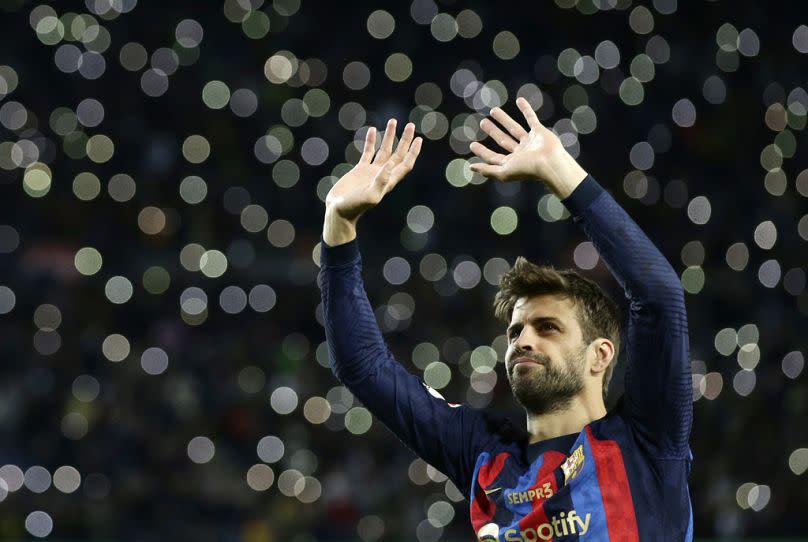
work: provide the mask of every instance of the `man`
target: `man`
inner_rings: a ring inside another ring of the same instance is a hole
[[[520,257],[503,279],[495,301],[495,315],[508,322],[505,364],[510,386],[527,413],[527,439],[518,439],[475,409],[448,404],[395,361],[382,338],[362,284],[361,261],[355,237],[358,217],[375,205],[410,171],[420,150],[421,138],[413,139],[414,125],[408,124],[394,153],[395,122],[390,120],[380,147],[374,157],[375,130],[369,130],[360,162],[335,185],[327,196],[320,278],[332,370],[354,395],[423,459],[449,476],[470,498],[472,525],[479,540],[530,541],[544,540],[649,541],[692,540],[692,516],[687,481],[691,460],[688,442],[692,419],[692,397],[686,316],[682,289],[675,271],[627,214],[565,150],[556,136],[541,124],[525,98],[516,101],[528,124],[528,130],[498,108],[480,126],[505,152],[500,154],[475,141],[470,149],[483,160],[471,168],[497,181],[540,180],[562,200],[625,291],[630,303],[624,398],[608,413],[603,398],[619,348],[620,327],[617,307],[596,284],[574,272],[536,266]]]

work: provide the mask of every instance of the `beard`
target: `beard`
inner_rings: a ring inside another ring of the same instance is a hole
[[[536,415],[546,414],[565,409],[569,406],[573,398],[584,389],[585,352],[587,346],[583,346],[577,353],[566,353],[562,367],[552,362],[548,356],[533,356],[543,363],[542,367],[534,366],[516,371],[512,370],[507,373],[508,379],[513,393],[518,402],[531,414]]]

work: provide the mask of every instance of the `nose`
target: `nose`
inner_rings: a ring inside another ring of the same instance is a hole
[[[536,349],[536,335],[530,328],[530,326],[524,326],[520,331],[514,343],[514,349],[517,351],[534,352]]]

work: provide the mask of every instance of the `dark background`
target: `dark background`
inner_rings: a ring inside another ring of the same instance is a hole
[[[444,396],[521,417],[501,370],[493,393],[478,393],[469,387],[469,353],[481,345],[495,345],[505,326],[494,320],[490,304],[497,288],[483,277],[473,288],[458,287],[452,272],[518,256],[575,268],[575,250],[585,239],[569,220],[547,222],[536,211],[545,189],[535,184],[498,185],[476,178],[461,188],[447,183],[447,164],[470,155],[461,124],[473,127],[487,111],[453,94],[450,81],[459,68],[469,68],[479,82],[500,81],[508,91],[505,109],[516,115],[513,101],[522,85],[535,82],[545,95],[539,115],[550,126],[570,116],[571,93],[582,94],[598,120],[595,132],[579,135],[571,151],[635,218],[680,273],[705,273],[704,286],[687,293],[696,405],[691,444],[696,459],[690,481],[697,537],[801,536],[807,534],[808,390],[804,367],[808,297],[805,287],[808,179],[804,134],[808,64],[805,7],[798,3],[707,1],[459,2],[342,3],[302,1],[124,2],[4,0],[0,6],[0,64],[11,67],[19,80],[12,92],[0,92],[0,293],[0,462],[7,489],[23,471],[26,484],[10,493],[0,482],[0,539],[17,539],[39,534],[70,540],[470,540],[467,505],[438,473],[431,473],[379,422],[360,435],[349,433],[327,361],[316,277],[326,187],[357,157],[354,128],[419,118],[417,88],[431,81],[443,92],[438,110],[452,126],[444,137],[427,138],[414,172],[359,225],[367,288],[393,353],[412,371],[415,345],[432,342],[453,374]],[[42,4],[64,20],[87,13],[110,34],[103,73],[63,72],[54,61],[60,45],[88,46],[71,36],[45,45],[35,31]],[[316,87],[331,98],[328,112],[289,128],[294,141],[269,163],[257,159],[255,141],[286,123],[282,108]],[[604,39],[618,45],[621,62],[588,85],[558,71],[558,56],[567,47],[590,56]],[[653,37],[662,35],[671,53],[657,64],[639,105],[627,105],[616,90]],[[478,36],[439,42],[412,12],[457,14],[472,9],[483,23]],[[213,79],[255,93],[258,108],[247,116],[205,106],[202,90]],[[161,96],[147,96],[140,79],[154,64],[153,52],[173,47],[183,59]],[[179,252],[191,242],[223,252],[229,261],[225,274],[212,278],[182,266]],[[219,295],[228,286],[247,294],[257,285],[268,285],[277,297],[270,310],[224,311]],[[75,111],[87,97],[103,104],[103,121],[58,134],[51,116],[59,106]],[[283,456],[269,463],[274,483],[266,490],[252,489],[246,473],[263,459],[256,453],[261,439],[270,435],[284,442]],[[263,75],[266,60],[285,50],[320,76],[272,83]],[[719,51],[718,30],[725,24],[754,31],[761,45],[754,55]],[[64,143],[103,133],[116,145],[112,158],[100,164]],[[53,174],[47,195],[32,198],[24,189],[24,174],[44,162]],[[73,257],[81,247],[95,247],[104,258],[100,271],[88,277],[77,272]],[[520,223],[514,233],[499,236],[490,225],[491,212],[504,205],[517,211]],[[384,62],[394,52],[405,53],[414,65],[409,79],[395,83],[385,75]],[[420,235],[407,229],[407,213],[418,204],[432,209],[435,226]],[[368,17],[383,8],[396,20],[394,33],[382,40],[370,36]],[[206,137],[212,151],[203,163],[184,158],[182,144],[192,133]],[[191,205],[180,196],[179,183],[193,174],[207,183],[205,201]],[[125,335],[132,349],[124,360],[112,363],[101,348],[109,334]],[[168,354],[168,369],[154,376],[141,369],[141,354],[154,346]],[[74,195],[74,178],[83,171],[98,176],[100,193],[86,202]],[[497,57],[491,44],[500,31],[513,32],[521,47],[515,59]],[[174,29],[191,18],[205,30],[198,47],[181,47]],[[367,87],[349,89],[342,71],[352,61],[365,62],[371,74]],[[191,318],[180,307],[191,286],[207,293],[204,318]],[[104,294],[108,279],[126,276],[133,288],[132,298],[118,305]],[[120,50],[135,41],[148,51],[148,63],[131,71],[122,66]],[[427,280],[419,270],[426,254],[441,254],[450,270],[440,280]],[[110,179],[124,172],[137,188],[133,198],[118,202],[109,194]],[[300,155],[305,141],[317,137],[330,149],[324,163],[312,166]],[[170,285],[163,293],[149,293],[142,276],[154,265],[169,273]],[[208,463],[192,462],[189,443],[199,436],[212,440],[216,453]],[[139,215],[147,207],[161,208],[166,226],[149,235],[138,224]],[[313,398],[327,398],[332,411],[326,423],[312,423],[303,406]],[[270,31],[256,40],[246,36],[240,19],[266,13]],[[629,154],[635,144],[648,141],[654,150],[653,166],[641,173]],[[80,472],[81,484],[74,493],[58,489],[56,470],[66,464]],[[363,105],[367,118],[356,127],[341,124],[338,112],[349,101]],[[247,204],[260,205],[269,217],[250,232],[240,220]],[[671,112],[686,97],[696,109],[694,125],[678,126]],[[402,285],[384,279],[397,256],[407,261],[412,272]],[[741,330],[743,337],[724,354],[715,345],[720,329]],[[710,201],[709,221],[698,225],[688,216],[699,196]],[[749,263],[731,268],[727,251],[734,243],[745,243]],[[602,263],[585,272],[622,297]],[[750,374],[739,376],[738,348],[759,357]],[[267,224],[288,228],[295,228],[292,243],[273,242]],[[281,415],[270,399],[289,397],[288,387],[298,397],[295,409]],[[703,86],[712,75],[723,81],[724,99]],[[284,159],[299,167],[298,182],[277,166]],[[777,239],[771,248],[754,235],[770,232],[775,226]],[[637,31],[635,21],[651,15],[654,29]],[[440,501],[454,506],[454,520],[438,513]],[[413,311],[409,318],[394,318],[402,301]],[[767,152],[786,157],[771,164],[760,157]],[[738,394],[734,381],[755,383]],[[648,191],[632,192],[636,177]]]

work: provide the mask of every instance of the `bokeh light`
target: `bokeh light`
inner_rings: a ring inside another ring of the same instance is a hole
[[[301,0],[226,0],[213,8],[160,13],[138,0],[87,0],[70,5],[12,0],[1,5],[11,54],[0,67],[0,207],[0,321],[8,370],[0,400],[0,422],[13,449],[0,467],[1,538],[68,538],[75,533],[191,539],[203,531],[249,540],[293,539],[308,542],[331,529],[366,542],[388,539],[458,540],[467,535],[466,488],[396,443],[362,400],[333,377],[335,349],[324,336],[328,307],[318,301],[323,210],[328,192],[359,158],[368,128],[413,121],[425,147],[412,173],[361,220],[358,235],[369,307],[393,355],[437,396],[475,408],[514,409],[501,364],[508,342],[490,309],[494,293],[517,255],[579,271],[622,296],[597,248],[582,232],[557,194],[538,183],[493,181],[471,171],[471,141],[491,142],[478,124],[496,105],[522,121],[513,99],[523,95],[542,121],[633,217],[671,263],[687,297],[695,424],[690,443],[695,455],[691,484],[695,537],[736,538],[746,535],[799,536],[806,522],[786,511],[803,507],[808,451],[801,435],[806,351],[800,339],[808,305],[805,246],[808,241],[808,164],[801,149],[808,124],[808,93],[798,71],[808,53],[808,29],[799,10],[784,4],[768,10],[766,26],[729,13],[714,1],[693,6],[677,0],[563,0],[520,7],[520,15],[483,4],[411,0],[401,5],[350,6],[319,21]],[[163,520],[154,525],[133,525],[131,510]],[[326,47],[311,48],[315,34]]]

